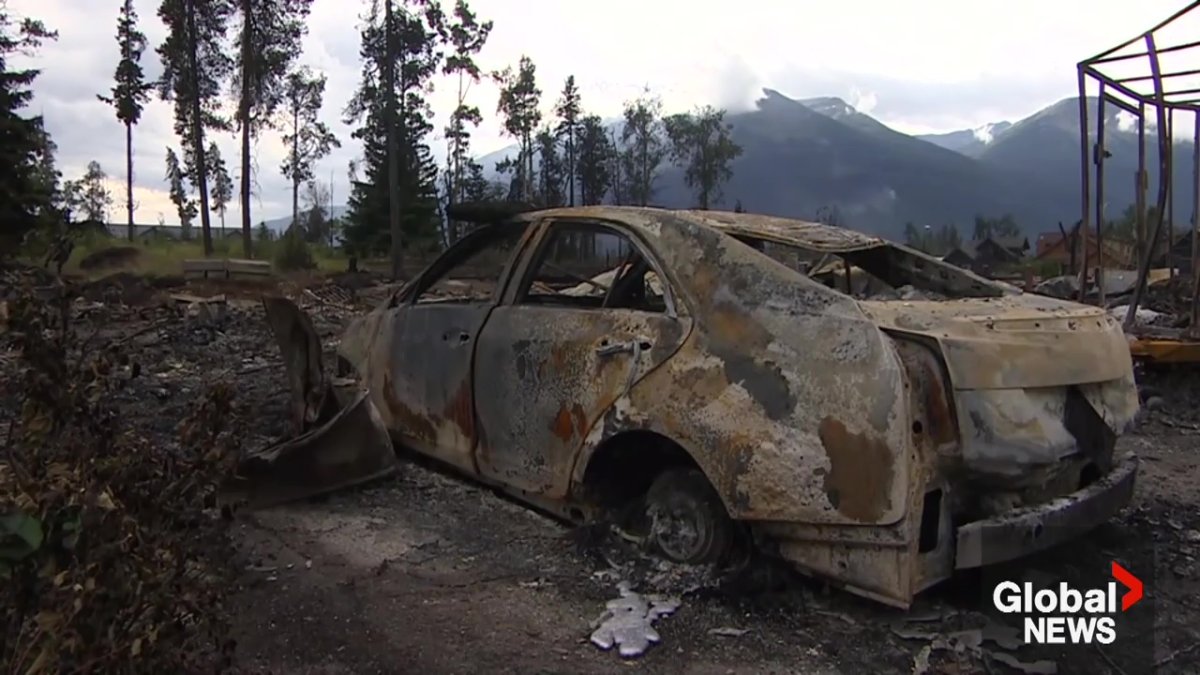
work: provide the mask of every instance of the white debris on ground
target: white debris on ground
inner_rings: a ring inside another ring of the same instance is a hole
[[[1156,324],[1163,315],[1159,312],[1149,309],[1140,307],[1135,311],[1134,324],[1144,326]],[[1127,304],[1121,306],[1113,307],[1108,310],[1109,314],[1118,321],[1124,321],[1129,307]]]
[[[644,596],[632,590],[629,583],[623,581],[618,586],[619,597],[607,602],[605,611],[596,622],[596,627],[590,637],[591,642],[604,651],[616,646],[621,656],[626,658],[638,656],[645,652],[652,643],[658,643],[661,639],[653,624],[658,618],[672,614],[681,605],[678,598],[654,595]]]
[[[1026,662],[1011,654],[983,647],[987,643],[993,643],[1001,649],[1015,651],[1021,647],[1020,635],[1015,628],[986,621],[981,627],[947,632],[931,629],[914,628],[910,625],[926,619],[913,617],[906,624],[897,624],[892,627],[893,634],[905,640],[920,640],[928,642],[914,656],[912,671],[915,675],[926,675],[936,672],[974,672],[981,669],[993,672],[988,662],[997,662],[1029,675],[1056,675],[1058,668],[1054,661],[1043,660]]]

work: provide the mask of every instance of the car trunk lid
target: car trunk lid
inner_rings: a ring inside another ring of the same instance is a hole
[[[1036,388],[1104,382],[1123,378],[1131,374],[1131,363],[1126,339],[1119,323],[1101,309],[1039,296],[1021,294],[997,298],[932,301],[859,301],[863,309],[882,328],[925,337],[936,341],[940,346],[953,387],[958,390]]]

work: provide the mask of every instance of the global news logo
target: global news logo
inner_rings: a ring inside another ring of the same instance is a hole
[[[993,592],[993,604],[1002,613],[1024,615],[1023,633],[1025,642],[1031,644],[1112,644],[1116,639],[1116,614],[1129,610],[1144,597],[1143,582],[1115,561],[1111,563],[1112,580],[1103,587],[1081,590],[1061,581],[1056,588],[1035,589],[1031,582],[1019,583],[1009,580],[998,583]],[[1118,596],[1118,584],[1128,590]]]

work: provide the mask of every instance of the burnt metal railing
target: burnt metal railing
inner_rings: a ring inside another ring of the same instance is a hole
[[[1081,295],[1087,287],[1088,230],[1093,220],[1092,207],[1094,182],[1096,281],[1100,305],[1104,303],[1103,265],[1104,261],[1104,178],[1106,106],[1113,105],[1136,119],[1138,138],[1138,168],[1135,177],[1135,254],[1139,273],[1124,321],[1125,329],[1131,328],[1139,305],[1145,293],[1148,276],[1166,224],[1168,231],[1164,252],[1166,265],[1174,278],[1172,250],[1175,245],[1173,195],[1174,116],[1178,110],[1195,114],[1193,134],[1191,246],[1190,258],[1191,288],[1189,334],[1199,335],[1197,325],[1200,294],[1200,87],[1176,84],[1183,78],[1200,76],[1200,40],[1163,46],[1158,39],[1166,28],[1200,7],[1197,0],[1137,37],[1078,63],[1078,78],[1081,151],[1081,213],[1082,251],[1079,284]],[[1149,183],[1146,168],[1146,117],[1148,110],[1155,116],[1158,153],[1158,181],[1152,232],[1146,232],[1146,192]],[[1097,86],[1095,143],[1090,140],[1088,87],[1093,81]],[[1164,72],[1161,56],[1167,54],[1195,61],[1195,67]],[[1133,67],[1136,74],[1118,77],[1112,73],[1116,66]]]

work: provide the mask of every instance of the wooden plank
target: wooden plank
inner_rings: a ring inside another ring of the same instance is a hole
[[[185,278],[259,278],[272,276],[271,264],[265,261],[242,259],[222,259],[188,259],[183,261],[183,270]]]
[[[1134,358],[1154,363],[1200,363],[1200,342],[1178,340],[1146,339],[1135,339],[1130,341],[1130,348],[1131,354]]]
[[[270,276],[272,272],[270,263],[266,261],[242,259],[230,259],[225,261],[229,276],[251,276],[255,277]]]
[[[216,259],[185,259],[182,264],[183,270],[183,276],[186,278],[219,278],[227,276],[224,260]]]
[[[226,268],[226,259],[185,259],[182,264],[185,272],[190,271],[224,271]]]

